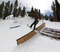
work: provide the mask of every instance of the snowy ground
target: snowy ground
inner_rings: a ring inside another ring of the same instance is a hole
[[[28,27],[27,26],[28,23],[29,25],[35,20],[30,18],[31,17],[20,18],[22,17],[17,18],[13,18],[12,15],[11,15],[9,19],[4,20],[0,20],[0,52],[60,52],[60,41],[59,41],[52,39],[51,41],[51,38],[44,36],[43,36],[39,33],[37,33],[34,37],[23,43],[17,46],[17,41],[16,40],[21,37],[30,32],[31,31],[33,31]],[[44,21],[46,24],[45,28],[46,27],[57,29],[60,29],[60,22],[52,22],[44,20]],[[11,29],[9,28],[17,25],[20,25],[20,27],[15,28]],[[41,19],[37,25],[37,27],[42,24],[42,20]],[[7,18],[8,18],[8,17],[7,16]]]

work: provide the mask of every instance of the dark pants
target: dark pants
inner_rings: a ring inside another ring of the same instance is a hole
[[[36,28],[36,26],[39,21],[37,20],[35,21],[31,24],[30,29],[34,24],[34,29],[33,30],[37,29]]]

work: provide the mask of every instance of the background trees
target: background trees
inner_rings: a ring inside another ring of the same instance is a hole
[[[3,14],[4,8],[4,0],[1,5],[0,3],[0,18],[2,18],[4,13]]]
[[[60,21],[60,5],[57,0],[55,0],[55,3],[53,2],[51,7],[53,12],[54,20],[55,21]]]
[[[4,4],[4,0],[1,5],[0,3],[0,18],[6,19],[5,18],[10,15],[11,15],[12,10],[13,8],[13,4],[10,5],[10,1],[9,1],[5,3]]]
[[[13,3],[9,3],[11,2],[9,1],[5,3],[4,4],[4,0],[0,5],[0,18],[1,18],[5,19],[6,17],[11,15],[12,13],[13,15],[13,17],[19,17],[20,14],[23,18],[25,16],[26,10],[24,9],[26,9],[24,5],[23,9],[22,11],[20,5],[18,8],[18,0],[15,0],[14,5]]]
[[[15,0],[14,5],[13,3],[9,3],[11,2],[9,1],[5,3],[4,4],[4,0],[0,5],[0,18],[1,18],[5,19],[6,17],[11,15],[12,13],[13,15],[13,17],[19,17],[20,14],[23,18],[25,15],[26,11],[26,7],[24,5],[22,10],[20,5],[19,7],[18,4],[18,0]],[[56,2],[52,2],[51,8],[53,12],[53,16],[52,17],[54,18],[49,17],[52,15],[48,16],[47,13],[44,17],[43,13],[42,15],[40,9],[37,9],[32,7],[31,10],[32,11],[28,11],[32,13],[32,12],[36,12],[39,16],[41,20],[41,17],[45,18],[47,21],[49,18],[52,19],[54,21],[60,21],[60,5],[57,0],[54,1]],[[31,16],[33,18],[35,17],[32,15],[28,15]]]

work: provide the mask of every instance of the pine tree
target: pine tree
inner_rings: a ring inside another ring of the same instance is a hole
[[[32,5],[31,11],[27,13],[34,13],[34,9]],[[28,16],[32,17],[33,19],[34,17],[34,16],[29,14]]]
[[[13,17],[17,17],[17,9],[14,8],[13,15]]]
[[[17,6],[18,8],[18,0],[16,0],[14,4],[14,7],[13,16],[16,17],[18,16],[18,11]]]
[[[16,8],[17,10],[18,4],[18,0],[16,0],[14,4],[14,8]]]
[[[60,20],[60,15],[59,17],[60,9],[59,11],[60,5],[57,0],[55,0],[56,8],[56,16],[59,22]]]
[[[18,16],[17,13],[18,10],[14,8],[13,15],[13,17],[17,17]]]
[[[21,13],[21,16],[24,17],[25,15],[25,7],[23,7],[23,9]]]
[[[57,21],[56,12],[56,7],[54,1],[51,7],[53,12],[54,20],[55,21]]]
[[[54,21],[60,21],[60,5],[57,0],[55,0],[55,4],[54,1],[52,6],[53,7],[51,7],[53,11]]]
[[[2,19],[4,16],[4,0],[2,3]]]
[[[10,13],[10,1],[7,2],[8,14],[7,14],[9,17]]]
[[[13,2],[10,6],[10,16],[13,9]]]
[[[48,20],[48,17],[45,13],[45,20]]]
[[[1,5],[0,3],[0,18],[2,18],[3,14],[4,3],[3,1]]]
[[[2,19],[5,19],[8,15],[8,5],[9,4],[5,3],[5,7],[4,14],[4,18]]]
[[[36,7],[34,13],[35,11],[38,15],[38,8],[37,10]]]
[[[0,18],[2,18],[2,7],[1,9],[2,5],[0,3]]]
[[[18,17],[21,13],[21,7],[19,7],[18,10]]]
[[[15,9],[14,7],[13,16],[14,18],[15,16],[16,12],[15,14]]]
[[[41,20],[41,15],[40,8],[38,14],[40,18]]]
[[[8,16],[10,15],[10,1],[9,1],[5,3],[5,7],[4,10],[5,8],[4,13],[4,18],[2,19],[4,19]]]
[[[49,20],[52,21],[53,21],[53,18],[50,13]]]
[[[32,5],[31,12],[34,12],[33,7]]]

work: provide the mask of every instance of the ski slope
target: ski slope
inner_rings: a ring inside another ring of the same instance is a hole
[[[27,16],[23,17],[25,18],[19,17],[17,17],[13,18],[12,14],[9,19],[9,16],[5,19],[7,20],[3,20],[1,18],[0,23],[0,52],[60,52],[60,41],[59,41],[52,39],[51,41],[51,38],[43,36],[39,33],[37,33],[34,37],[23,43],[19,45],[17,45],[17,41],[16,40],[21,37],[30,32],[31,31],[32,31],[27,25],[27,24],[31,25],[31,23],[35,20]],[[60,29],[60,22],[52,22],[44,20],[45,24],[46,22],[46,27],[57,29]],[[40,20],[36,27],[40,26],[42,24],[42,20]],[[19,25],[21,26],[16,28],[10,29],[10,27],[12,27],[16,26]],[[8,19],[7,19],[7,18],[8,18]]]

